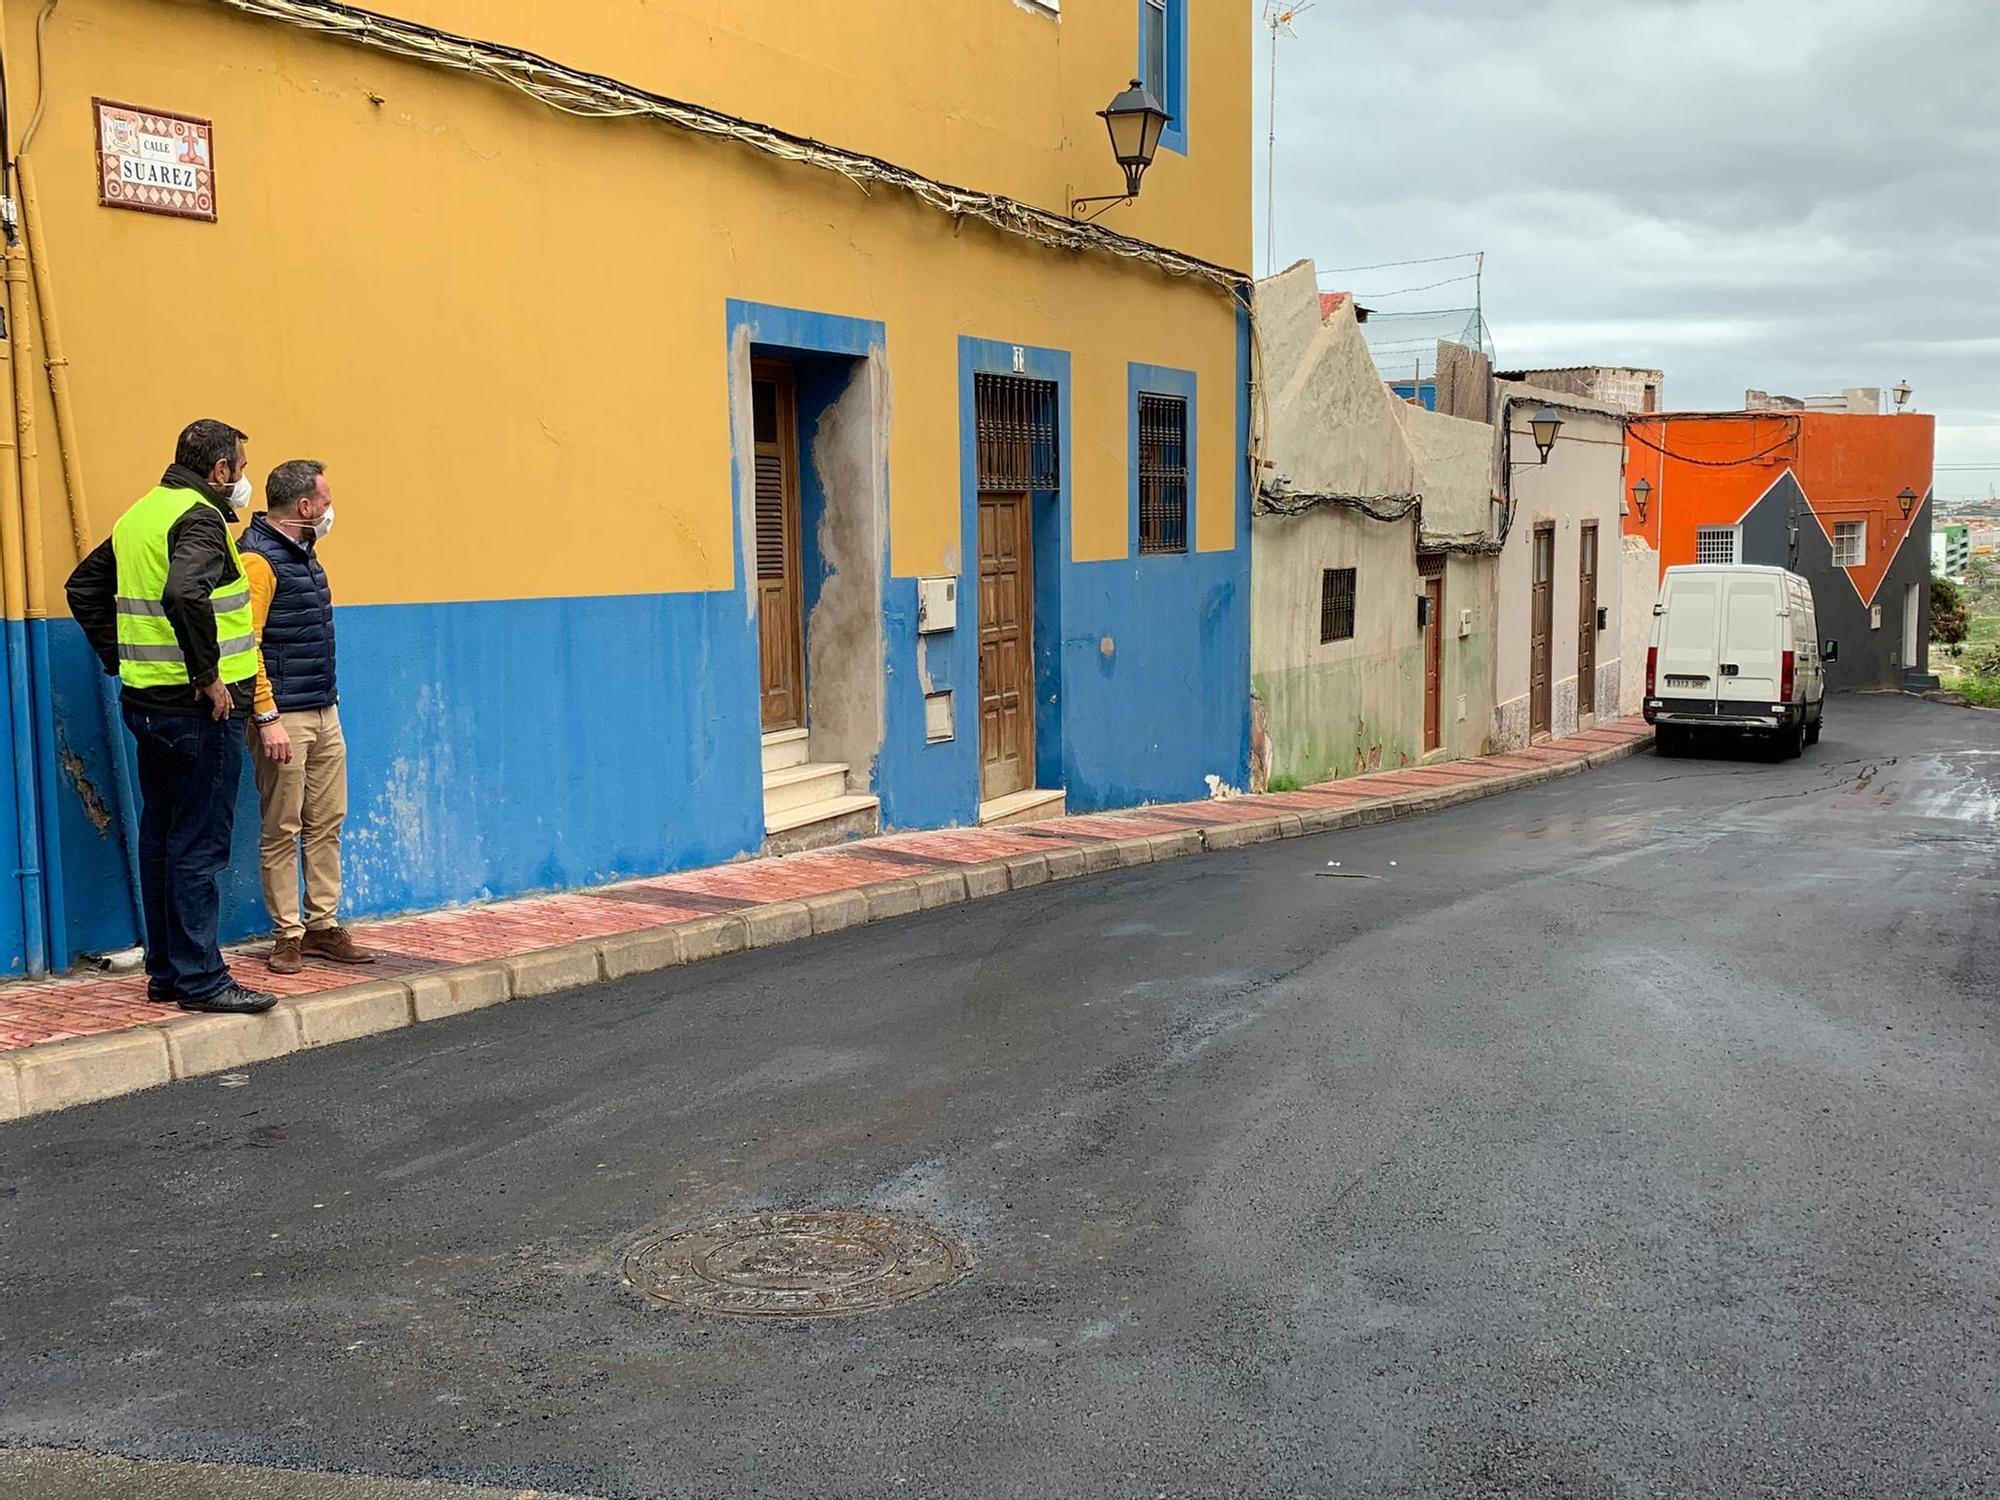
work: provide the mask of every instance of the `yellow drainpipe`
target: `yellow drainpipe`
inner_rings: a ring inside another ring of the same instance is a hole
[[[56,438],[61,462],[66,502],[76,557],[80,561],[92,548],[78,441],[68,379],[69,363],[62,351],[50,262],[43,233],[38,199],[29,162],[24,155],[16,161],[16,176],[30,268],[33,274],[34,296],[54,414]]]
[[[22,517],[25,567],[25,617],[32,620],[47,618],[46,578],[34,388],[32,329],[26,247],[18,233],[6,245],[4,270],[15,417],[18,475],[18,502]]]

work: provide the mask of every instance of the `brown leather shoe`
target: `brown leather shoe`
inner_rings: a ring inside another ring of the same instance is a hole
[[[290,975],[302,972],[303,962],[300,938],[280,937],[276,941],[267,962],[272,973]]]
[[[307,932],[303,942],[303,949],[306,954],[336,963],[357,965],[374,963],[378,959],[376,954],[357,945],[344,927],[336,926],[331,928]]]

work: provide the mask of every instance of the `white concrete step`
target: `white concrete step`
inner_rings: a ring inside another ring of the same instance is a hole
[[[847,765],[843,763],[805,763],[766,772],[763,777],[765,814],[768,821],[772,815],[814,803],[847,795]]]
[[[843,794],[821,800],[791,807],[783,811],[772,811],[767,808],[766,821],[767,837],[798,833],[820,824],[833,824],[852,819],[859,823],[866,821],[870,826],[856,829],[845,836],[874,831],[874,816],[879,808],[878,798],[864,794]]]
[[[762,735],[762,768],[765,773],[806,764],[808,755],[808,731],[803,728],[768,732]]]
[[[979,809],[979,825],[988,827],[1039,821],[1064,815],[1066,810],[1066,793],[1063,789],[1033,788],[981,803]]]

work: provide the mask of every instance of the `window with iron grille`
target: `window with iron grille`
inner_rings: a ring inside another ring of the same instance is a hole
[[[1835,566],[1850,567],[1865,565],[1866,537],[1866,522],[1859,520],[1835,522],[1833,536],[1833,561]]]
[[[1353,638],[1355,631],[1355,602],[1357,569],[1350,568],[1323,569],[1320,632],[1321,643],[1329,643]]]
[[[1139,553],[1143,554],[1171,554],[1187,552],[1188,467],[1187,462],[1187,403],[1184,398],[1142,394],[1138,398]]]
[[[1739,527],[1700,527],[1697,534],[1697,564],[1734,564],[1739,562]]]
[[[982,373],[975,375],[978,488],[985,492],[1014,493],[1057,490],[1060,486],[1056,382]]]

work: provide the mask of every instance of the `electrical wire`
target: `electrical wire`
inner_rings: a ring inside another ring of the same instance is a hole
[[[1055,249],[1099,252],[1150,265],[1169,274],[1205,280],[1242,302],[1250,283],[1248,274],[1009,198],[945,183],[878,157],[834,146],[763,123],[661,95],[632,84],[558,63],[544,56],[330,0],[210,0],[239,12],[344,40],[391,55],[482,77],[505,85],[550,108],[582,118],[646,118],[703,136],[729,139],[768,155],[838,173],[866,194],[876,184],[901,190],[958,221],[970,218]]]
[[[1694,466],[1710,468],[1729,468],[1755,462],[1772,454],[1796,440],[1797,430],[1790,432],[1762,450],[1742,457],[1718,460],[1698,458],[1673,452],[1661,444],[1655,443],[1640,434],[1635,425],[1627,427],[1627,436],[1631,441],[1674,460]]]
[[[37,96],[35,109],[21,141],[17,155],[25,156],[43,118],[47,102],[45,59],[45,27],[60,0],[46,0],[35,24],[35,61]]]
[[[1475,258],[1484,252],[1466,252],[1458,254],[1378,263],[1366,265],[1322,269],[1317,273],[1322,276],[1346,274],[1361,271],[1438,263],[1468,258]]]
[[[1479,279],[1480,273],[1474,272],[1422,285],[1392,291],[1370,292],[1356,292],[1351,294],[1356,300],[1369,299],[1380,299],[1436,289],[1440,287]]]

